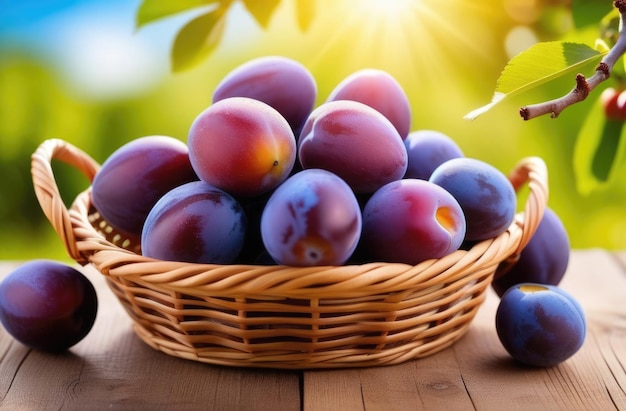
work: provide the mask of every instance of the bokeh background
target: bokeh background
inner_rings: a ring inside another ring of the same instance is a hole
[[[513,56],[539,41],[569,39],[594,42],[600,17],[611,10],[611,1],[521,0],[285,0],[257,1],[255,16],[243,1],[228,1],[224,30],[216,48],[196,65],[174,73],[170,57],[174,37],[187,22],[206,11],[202,6],[137,28],[136,18],[140,0],[27,0],[19,2],[0,0],[0,259],[67,258],[63,246],[42,213],[31,188],[30,155],[45,138],[61,138],[84,150],[100,163],[121,144],[145,135],[169,135],[186,142],[188,129],[195,116],[210,104],[213,89],[224,75],[244,61],[264,55],[283,55],[300,61],[312,72],[318,83],[318,104],[345,77],[359,68],[373,67],[389,71],[407,91],[412,107],[412,129],[438,129],[455,139],[467,155],[484,160],[507,172],[524,156],[535,155],[545,158],[550,172],[550,207],[560,215],[570,235],[573,248],[602,247],[612,249],[626,249],[626,165],[623,160],[614,174],[621,176],[583,194],[575,182],[573,159],[577,136],[591,103],[584,102],[571,107],[555,119],[545,117],[523,122],[517,113],[520,106],[558,97],[573,87],[572,77],[561,78],[504,102],[472,122],[462,119],[466,113],[490,101],[502,69]],[[55,162],[56,180],[67,204],[90,183],[75,169]],[[585,9],[588,25],[577,28],[573,8]],[[268,11],[259,21],[259,3]],[[204,3],[186,0],[189,5]],[[594,67],[581,67],[591,73]]]

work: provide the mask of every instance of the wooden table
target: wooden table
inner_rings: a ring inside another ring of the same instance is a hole
[[[626,410],[626,252],[611,253],[601,250],[578,250],[573,253],[562,287],[576,296],[586,311],[589,329],[584,346],[574,357],[556,367],[537,369],[519,366],[510,359],[500,344],[493,325],[498,298],[491,290],[467,334],[453,346],[433,356],[393,366],[358,369],[311,371],[304,372],[221,367],[175,358],[154,350],[141,341],[131,329],[131,322],[99,273],[88,267],[80,269],[95,283],[100,301],[98,317],[90,334],[67,353],[59,355],[45,354],[26,348],[0,328],[0,409],[13,410],[65,409],[228,410],[471,410]],[[0,262],[0,279],[19,263]]]

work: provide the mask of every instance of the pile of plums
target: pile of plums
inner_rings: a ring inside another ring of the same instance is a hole
[[[362,69],[342,80],[323,103],[315,107],[318,87],[308,69],[294,60],[274,56],[254,59],[231,71],[214,90],[212,104],[198,115],[190,126],[186,144],[169,136],[147,136],[132,141],[116,150],[103,164],[92,185],[93,204],[107,222],[120,233],[140,240],[142,253],[151,258],[198,263],[274,263],[293,266],[338,265],[376,261],[416,264],[428,259],[440,258],[468,244],[498,236],[511,225],[518,201],[513,186],[503,173],[485,162],[464,156],[457,144],[448,135],[432,130],[410,131],[410,103],[400,84],[384,70]]]
[[[424,129],[411,131],[411,111],[407,94],[389,73],[374,68],[355,71],[336,86],[324,102],[315,107],[318,96],[315,79],[303,65],[286,57],[271,56],[254,59],[232,70],[215,88],[211,103],[190,125],[186,143],[170,136],[146,136],[131,141],[110,154],[92,182],[92,204],[114,230],[141,244],[142,255],[161,260],[221,264],[275,264],[302,266],[357,264],[375,261],[415,264],[440,257],[505,232],[514,220],[517,203],[516,192],[505,174],[486,162],[465,156],[453,139],[439,131]],[[565,273],[569,256],[569,240],[558,216],[548,209],[533,239],[510,271],[493,281],[494,290],[502,297],[496,329],[505,347],[517,360],[538,365],[549,365],[563,361],[579,348],[585,333],[584,316],[572,297],[554,289]],[[3,299],[0,304],[1,319],[8,318],[8,303]],[[566,337],[570,343],[556,353],[550,349],[561,346]],[[572,304],[551,304],[556,297]]]

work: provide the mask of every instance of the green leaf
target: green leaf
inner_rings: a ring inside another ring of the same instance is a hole
[[[626,128],[623,122],[606,120],[602,103],[598,97],[586,118],[578,134],[574,149],[573,163],[577,189],[582,195],[587,195],[612,183],[618,176],[618,168],[626,162]]]
[[[140,5],[136,15],[136,26],[139,28],[151,22],[189,10],[217,3],[221,3],[224,1],[216,0],[144,0]],[[224,2],[229,4],[231,0]]]
[[[595,61],[599,62],[604,54],[584,44],[567,42],[554,41],[538,43],[518,55],[509,61],[498,80],[494,95],[490,103],[467,114],[464,119],[474,119],[505,99],[533,89],[555,79],[578,71],[580,67]]]
[[[226,8],[218,8],[208,13],[195,18],[182,28],[176,36],[173,46],[172,53],[172,68],[174,72],[182,71],[195,65],[212,53],[219,44],[223,36],[226,22],[225,15]]]
[[[575,28],[583,28],[590,25],[597,27],[598,22],[608,13],[613,11],[617,14],[617,9],[612,6],[611,2],[594,0],[574,0],[571,7]]]
[[[262,1],[256,0],[242,0],[245,7],[251,14],[259,24],[262,28],[266,29],[268,27],[269,21],[278,4],[280,3],[280,0],[266,0]]]

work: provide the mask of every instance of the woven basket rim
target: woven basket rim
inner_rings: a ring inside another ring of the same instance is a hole
[[[91,208],[89,189],[77,197],[70,211],[75,233],[77,238],[76,245],[81,254],[102,273],[145,283],[182,293],[202,290],[213,295],[246,296],[261,295],[265,296],[303,298],[350,298],[385,293],[400,293],[410,288],[421,287],[425,288],[437,283],[451,281],[465,272],[475,270],[487,265],[496,265],[512,256],[521,241],[522,233],[522,214],[517,214],[514,221],[507,230],[495,238],[482,241],[465,250],[458,250],[442,258],[426,260],[416,265],[401,263],[375,262],[337,266],[292,267],[283,265],[222,264],[208,264],[157,260],[122,248],[103,237],[90,223],[87,210]]]

